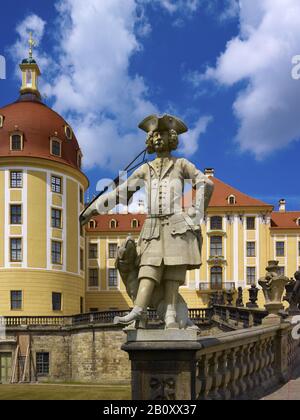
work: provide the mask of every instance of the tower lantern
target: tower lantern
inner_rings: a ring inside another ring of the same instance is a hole
[[[30,33],[29,44],[29,55],[27,59],[24,59],[20,65],[20,68],[22,72],[22,86],[20,90],[21,95],[29,94],[34,95],[39,99],[41,99],[40,93],[38,89],[38,79],[41,74],[39,67],[36,62],[33,58],[33,48],[36,44],[32,37],[32,33]]]

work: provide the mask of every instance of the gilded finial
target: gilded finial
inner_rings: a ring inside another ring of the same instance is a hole
[[[29,44],[29,58],[32,59],[33,55],[33,47],[37,46],[36,45],[35,41],[34,41],[32,36],[32,32],[30,32],[30,37],[28,42]]]

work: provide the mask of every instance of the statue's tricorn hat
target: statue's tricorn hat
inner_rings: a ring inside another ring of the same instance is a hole
[[[161,117],[155,115],[151,115],[146,118],[139,124],[139,128],[143,130],[147,133],[153,131],[167,131],[172,129],[176,131],[178,135],[187,132],[188,130],[187,126],[180,119],[176,117],[171,115],[166,114]]]

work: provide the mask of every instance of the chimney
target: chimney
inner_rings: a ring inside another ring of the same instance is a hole
[[[279,212],[286,212],[286,201],[285,199],[281,199],[279,202]]]
[[[210,177],[214,177],[215,173],[215,172],[214,168],[205,168],[204,173],[206,176]]]

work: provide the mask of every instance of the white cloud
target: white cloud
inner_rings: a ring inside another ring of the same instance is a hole
[[[191,13],[195,12],[198,8],[200,4],[200,0],[150,0],[151,3],[159,6],[165,9],[171,14],[173,14],[177,12]],[[149,0],[141,0],[145,2],[149,2]]]
[[[40,89],[54,104],[53,108],[64,116],[72,125],[83,151],[85,169],[99,167],[116,171],[145,147],[145,135],[137,129],[137,124],[147,115],[159,112],[155,104],[149,100],[147,86],[141,74],[132,75],[129,70],[132,57],[140,52],[143,47],[141,43],[141,36],[149,35],[151,31],[145,8],[141,8],[145,0],[111,0],[107,1],[91,0],[58,0],[56,4],[57,14],[55,25],[55,48],[51,59],[37,48],[35,54],[45,79]],[[27,55],[28,49],[27,44],[29,30],[33,30],[36,41],[40,44],[45,33],[45,22],[36,15],[30,15],[17,27],[18,39],[12,50],[17,52],[16,57],[18,62]],[[195,130],[191,130],[189,144],[182,149],[188,154],[197,148],[197,138],[202,133],[199,120]],[[198,2],[189,0],[186,6],[192,11]],[[166,7],[167,3],[173,3],[166,0],[161,6]],[[176,7],[183,7],[181,0]],[[52,33],[50,25],[48,31]]]
[[[198,143],[201,136],[203,134],[207,131],[208,125],[212,122],[213,118],[210,116],[205,116],[199,118],[199,119],[193,128],[187,133],[183,134],[180,138],[180,151],[186,156],[192,156],[197,151],[198,147]]]
[[[237,139],[242,151],[249,151],[254,153],[257,159],[261,159],[273,151],[281,149],[300,137],[299,101],[300,91],[300,83],[292,79],[291,74],[292,66],[291,62],[293,56],[299,53],[300,37],[300,4],[298,0],[285,0],[283,5],[282,0],[240,0],[241,5],[239,17],[240,23],[240,34],[227,43],[225,52],[218,58],[216,67],[207,69],[206,74],[199,78],[198,74],[192,74],[196,85],[205,79],[212,79],[226,86],[232,86],[241,81],[246,81],[247,87],[241,90],[233,106],[234,112],[240,123]]]
[[[17,41],[10,49],[10,53],[12,57],[13,57],[17,64],[16,69],[16,74],[21,78],[21,74],[19,70],[19,64],[23,59],[28,58],[29,48],[29,35],[31,31],[37,48],[38,47],[45,33],[46,22],[36,15],[32,14],[25,18],[22,22],[17,25],[16,30],[18,37]],[[50,61],[46,54],[42,53],[40,49],[36,48],[34,51],[34,55],[36,59],[41,67],[45,67],[49,66]]]

